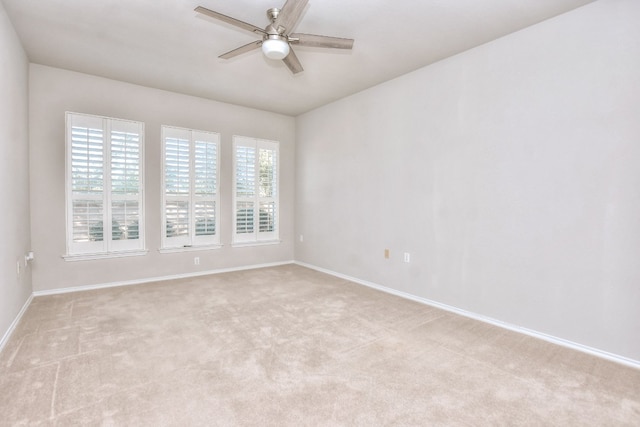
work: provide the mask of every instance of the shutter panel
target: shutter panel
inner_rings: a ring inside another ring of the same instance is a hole
[[[135,240],[139,238],[139,220],[140,216],[139,203],[137,200],[114,200],[112,203],[112,240]]]
[[[275,202],[260,202],[259,219],[259,233],[274,232],[275,230],[276,206]]]
[[[195,141],[194,167],[195,187],[195,194],[202,196],[215,196],[217,191],[217,144],[213,142],[201,141]]]
[[[254,147],[238,145],[235,150],[236,158],[236,197],[253,197],[255,194],[255,165],[256,151]]]
[[[195,231],[195,236],[210,236],[216,234],[216,201],[201,201],[195,203],[195,210],[194,208],[196,222]]]
[[[270,141],[259,140],[257,144],[259,148],[259,192],[258,196],[260,208],[259,211],[259,224],[257,240],[278,240],[278,179],[278,143]]]
[[[104,252],[107,248],[104,238],[105,233],[103,227],[106,217],[104,200],[105,178],[105,126],[103,118],[97,117],[67,114],[68,183],[68,200],[67,251],[71,254],[88,252],[93,253]]]
[[[189,228],[189,205],[188,201],[172,201],[168,200],[165,204],[166,214],[166,237],[171,237],[188,236]]]
[[[110,147],[110,180],[111,246],[113,250],[130,250],[143,248],[140,225],[142,221],[142,157],[142,149],[143,127],[141,123],[115,119],[111,119],[109,123]]]
[[[189,139],[181,138],[175,138],[167,137],[165,140],[165,192],[169,195],[189,195],[190,181]]]
[[[98,242],[103,241],[103,204],[102,200],[95,200],[77,199],[72,201],[72,241],[75,243]]]
[[[189,235],[191,218],[189,209],[191,184],[190,143],[190,132],[187,130],[171,128],[163,128],[165,174],[164,175],[164,211],[165,225],[164,246],[179,247],[191,244]]]
[[[256,217],[255,207],[256,181],[256,151],[255,144],[252,139],[239,137],[234,137],[235,184],[234,199],[235,214],[234,233],[234,241],[239,242],[243,242],[255,240],[255,227],[254,220]]]
[[[194,145],[194,205],[195,227],[194,243],[201,244],[219,243],[216,224],[218,200],[218,136],[214,134],[193,131]]]
[[[250,201],[237,201],[236,204],[236,234],[254,234],[254,203]]]
[[[277,187],[276,182],[277,160],[276,151],[271,149],[259,149],[259,156],[260,180],[259,194],[261,198],[272,198],[276,196]]]
[[[111,176],[112,194],[138,195],[140,189],[140,135],[136,133],[112,131],[111,136]]]
[[[72,126],[71,131],[71,170],[72,190],[75,193],[94,194],[102,194],[104,187],[104,131],[101,129],[76,126]],[[101,119],[97,126],[102,126]]]
[[[141,137],[139,129],[126,129],[130,125],[126,122],[113,121],[111,135],[111,180],[112,202],[111,210],[112,216],[112,240],[139,240],[139,232],[141,196],[140,176],[141,164]]]

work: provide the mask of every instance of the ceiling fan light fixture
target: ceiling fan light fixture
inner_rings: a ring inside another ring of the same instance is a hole
[[[289,44],[282,36],[276,35],[270,35],[267,39],[263,41],[262,46],[262,50],[265,56],[270,59],[279,60],[283,59],[289,54],[290,48]]]

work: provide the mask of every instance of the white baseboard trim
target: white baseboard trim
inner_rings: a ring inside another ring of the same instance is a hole
[[[34,295],[31,294],[18,313],[14,320],[9,327],[0,341],[0,352],[1,352],[11,336],[30,304],[33,299]]]
[[[296,261],[295,264],[334,276],[390,294],[448,311],[457,314],[497,326],[509,330],[520,333],[552,343],[579,351],[633,368],[640,369],[640,361],[632,359],[557,337],[526,328],[515,325],[482,315],[442,303],[417,296],[343,274],[313,265],[302,262]]]
[[[190,278],[201,276],[248,270],[292,264],[295,261],[285,261],[283,262],[267,263],[236,267],[196,272],[166,276],[154,277],[134,280],[114,282],[90,285],[78,286],[39,291],[34,291],[32,296],[36,297],[41,296],[52,295],[91,290],[115,287],[136,285],[153,282]]]

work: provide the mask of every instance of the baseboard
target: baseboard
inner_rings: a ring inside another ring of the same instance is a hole
[[[34,296],[32,293],[24,304],[19,312],[0,341],[0,352],[2,351],[5,345],[8,341],[14,331],[30,304]]]
[[[281,262],[258,264],[229,268],[220,269],[173,275],[147,278],[127,281],[112,282],[99,284],[79,286],[40,291],[34,291],[32,296],[43,296],[99,289],[114,287],[127,286],[135,285],[153,282],[190,278],[209,275],[248,270],[292,264],[295,261],[286,261]]]
[[[295,264],[334,276],[390,294],[438,308],[457,314],[497,326],[512,331],[520,333],[552,343],[579,351],[633,368],[640,369],[640,361],[628,358],[574,342],[553,336],[530,329],[518,326],[442,303],[417,296],[390,288],[313,265],[302,262],[296,261]]]

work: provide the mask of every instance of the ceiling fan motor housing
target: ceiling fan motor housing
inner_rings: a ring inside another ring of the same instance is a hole
[[[275,22],[279,14],[281,9],[277,8],[271,8],[266,11],[267,16],[271,22]]]

